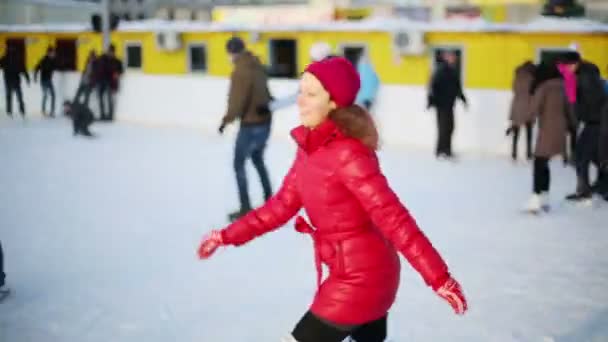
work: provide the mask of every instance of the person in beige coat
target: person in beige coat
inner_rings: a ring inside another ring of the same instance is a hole
[[[520,127],[525,127],[526,133],[526,156],[527,160],[532,160],[532,149],[533,120],[530,119],[531,91],[531,87],[536,69],[536,67],[532,62],[528,60],[516,68],[512,91],[513,89],[513,96],[510,109],[510,115],[509,119],[511,123],[507,131],[507,135],[512,135],[512,149],[511,154],[513,161],[517,161],[518,144]]]
[[[563,80],[558,73],[552,73],[550,77],[539,84],[532,97],[531,105],[529,113],[529,119],[532,120],[537,117],[538,123],[538,130],[536,144],[534,152],[533,177],[533,194],[526,207],[527,211],[532,213],[536,213],[549,210],[549,205],[547,200],[547,196],[550,189],[550,175],[549,162],[551,158],[562,154],[566,146],[566,136],[568,128],[568,117]]]

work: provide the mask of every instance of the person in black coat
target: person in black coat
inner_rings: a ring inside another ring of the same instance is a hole
[[[42,98],[42,112],[44,116],[48,115],[54,118],[55,104],[55,92],[52,80],[53,74],[57,67],[55,52],[54,48],[49,47],[46,54],[35,67],[34,80],[36,83],[39,72],[43,97]],[[47,97],[50,93],[51,101],[51,108],[49,112],[45,112]]]
[[[117,91],[119,86],[119,79],[124,70],[121,61],[115,57],[115,47],[111,44],[106,53],[105,53],[98,58],[95,69],[96,75],[96,82],[100,111],[101,120],[106,121],[112,121],[114,116],[114,95]],[[108,112],[106,112],[105,103],[108,103]]]
[[[71,102],[66,100],[63,104],[64,112],[65,115],[70,117],[72,121],[73,125],[73,135],[75,136],[79,134],[88,137],[93,137],[93,134],[89,130],[89,125],[93,122],[94,118],[92,111],[84,104],[75,101]]]
[[[18,56],[13,47],[9,46],[7,52],[0,60],[0,68],[3,69],[5,89],[7,115],[12,118],[12,94],[15,93],[18,99],[20,112],[23,118],[25,115],[25,106],[23,101],[23,97],[21,85],[21,75],[25,76],[28,86],[30,83],[29,75],[25,69],[25,66],[22,60],[18,60]]]
[[[439,158],[453,158],[452,143],[452,137],[454,129],[454,105],[457,97],[467,106],[467,100],[463,93],[460,76],[456,69],[457,57],[455,53],[449,51],[442,54],[443,63],[441,63],[432,78],[429,91],[427,108],[435,107],[437,112],[438,134],[438,139],[436,147],[436,156]]]
[[[590,201],[594,190],[590,184],[589,177],[589,168],[592,163],[599,166],[600,152],[600,130],[602,109],[608,100],[598,68],[594,64],[581,60],[580,56],[577,52],[573,51],[566,54],[562,57],[562,61],[569,63],[576,74],[576,101],[574,105],[574,113],[578,122],[582,126],[576,140],[576,159],[577,187],[575,193],[565,196],[567,200],[579,202],[580,201]],[[600,171],[598,182],[601,184],[603,175]]]
[[[607,100],[603,107],[600,126],[599,149],[599,163],[600,177],[598,187],[598,191],[603,198],[608,202],[608,102]]]
[[[6,277],[4,271],[4,267],[3,252],[1,242],[0,243],[0,296],[3,296],[5,291],[9,291],[8,290],[5,285],[5,279]]]

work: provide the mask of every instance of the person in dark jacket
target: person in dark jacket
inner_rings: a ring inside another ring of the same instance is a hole
[[[526,159],[532,160],[532,139],[533,121],[529,119],[531,100],[530,88],[534,78],[536,67],[531,61],[526,61],[516,69],[513,84],[513,95],[510,112],[510,117],[511,125],[507,131],[507,135],[513,134],[512,149],[511,154],[513,161],[517,161],[518,144],[520,127],[524,126],[526,130]]]
[[[593,193],[589,178],[589,169],[591,164],[599,165],[599,146],[601,115],[602,109],[607,100],[598,68],[593,64],[582,60],[579,54],[573,51],[564,55],[561,62],[568,64],[570,68],[576,75],[576,84],[574,87],[574,92],[576,99],[573,107],[575,116],[582,128],[577,136],[576,149],[576,159],[577,187],[575,193],[565,196],[567,200],[578,202],[590,203]]]
[[[600,126],[599,151],[599,159],[600,181],[598,185],[598,191],[603,198],[608,202],[608,102],[607,100],[603,107]]]
[[[452,139],[454,128],[454,105],[457,97],[467,106],[467,100],[463,93],[460,77],[456,69],[457,55],[453,52],[447,51],[442,54],[443,62],[439,66],[432,78],[429,91],[427,108],[435,107],[437,112],[438,134],[438,139],[436,147],[436,156],[439,158],[453,158],[452,143]]]
[[[94,50],[90,50],[81,78],[80,83],[75,96],[74,102],[79,102],[84,104],[84,105],[88,106],[90,95],[95,85],[95,81],[97,62],[97,56]],[[84,100],[80,102],[80,97],[84,95]]]
[[[122,63],[115,55],[115,47],[111,44],[106,53],[99,57],[95,70],[97,74],[96,79],[97,84],[98,100],[100,108],[100,119],[104,121],[112,121],[114,117],[114,98],[115,94],[118,90],[120,77],[124,71]],[[105,107],[106,102],[108,106],[108,112],[106,112]]]
[[[76,136],[79,134],[88,137],[92,137],[93,135],[89,130],[89,125],[93,122],[94,118],[92,111],[84,104],[76,102],[65,101],[63,104],[64,114],[65,115],[70,117],[72,121],[73,125],[73,135]]]
[[[231,77],[228,98],[228,108],[219,128],[220,134],[224,132],[225,126],[237,120],[241,121],[235,147],[234,164],[240,203],[240,209],[229,214],[229,219],[233,220],[242,216],[251,210],[245,166],[245,161],[250,158],[259,175],[263,190],[265,199],[271,198],[272,190],[267,170],[264,161],[264,154],[271,129],[272,114],[267,108],[271,99],[266,72],[259,59],[246,50],[244,42],[239,37],[233,37],[226,43],[226,49],[234,64],[234,68]]]
[[[6,108],[8,117],[12,117],[12,94],[15,93],[18,101],[21,115],[25,118],[25,106],[23,101],[23,97],[21,85],[21,75],[24,76],[29,87],[30,81],[29,75],[25,69],[24,61],[18,60],[17,54],[13,47],[9,46],[5,55],[0,60],[0,66],[3,70],[6,100]]]
[[[55,50],[53,47],[49,47],[46,54],[35,67],[34,76],[34,81],[37,82],[39,72],[40,74],[40,82],[42,90],[42,112],[43,116],[47,116],[54,117],[55,105],[55,91],[52,79],[54,71],[57,69],[57,64]],[[45,111],[47,98],[50,95],[51,101],[51,107],[49,112]]]
[[[2,245],[0,240],[0,298],[2,298],[6,296],[10,291],[6,284],[5,280],[6,276],[4,270],[4,263]]]
[[[241,246],[282,226],[304,208],[309,220],[299,215],[295,220],[295,231],[310,236],[313,241],[317,284],[314,299],[292,331],[282,342],[340,342],[349,336],[357,342],[383,342],[387,336],[387,316],[394,302],[402,279],[399,252],[419,274],[427,285],[460,316],[467,311],[467,302],[461,286],[449,270],[448,266],[391,188],[380,167],[377,151],[379,137],[373,119],[367,111],[354,103],[360,84],[359,76],[355,68],[346,58],[338,57],[309,64],[302,76],[298,101],[301,125],[292,130],[291,135],[298,146],[294,160],[278,192],[263,205],[221,230],[213,230],[200,244],[198,254],[201,259],[210,258],[218,248],[225,246]],[[327,276],[323,277],[323,265],[327,266]]]

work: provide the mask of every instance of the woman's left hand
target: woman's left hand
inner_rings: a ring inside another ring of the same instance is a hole
[[[436,290],[436,293],[450,304],[454,310],[457,315],[462,315],[468,310],[467,302],[460,285],[456,280],[450,277],[445,283]]]

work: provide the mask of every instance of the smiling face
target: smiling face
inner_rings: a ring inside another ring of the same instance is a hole
[[[297,101],[300,117],[301,124],[306,127],[313,128],[317,126],[323,122],[331,111],[337,107],[334,101],[331,100],[329,94],[325,89],[317,78],[312,74],[307,72],[303,74],[300,83],[300,90]]]

